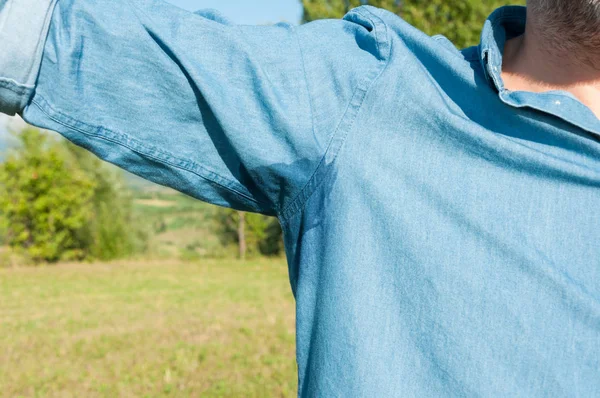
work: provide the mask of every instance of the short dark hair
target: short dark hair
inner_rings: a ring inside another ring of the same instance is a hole
[[[551,39],[558,48],[567,49],[579,48],[588,50],[598,56],[600,52],[600,0],[527,0],[528,19],[532,19],[532,24],[539,33]]]

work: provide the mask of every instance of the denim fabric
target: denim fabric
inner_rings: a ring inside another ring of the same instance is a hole
[[[40,64],[44,43],[53,8],[56,0],[17,1],[9,0],[0,0],[0,112],[12,115],[26,106],[27,102],[33,91]]]
[[[17,99],[2,92],[1,109],[17,109],[29,123],[57,131],[97,155],[143,177],[212,203],[277,216],[283,226],[291,286],[297,302],[297,355],[300,396],[379,397],[434,396],[600,396],[600,120],[568,92],[535,93],[505,90],[500,73],[504,41],[524,32],[525,8],[500,7],[485,22],[480,45],[458,51],[444,36],[429,37],[387,11],[368,6],[353,9],[343,19],[317,21],[303,25],[235,26],[211,10],[192,14],[157,0],[58,0],[42,54],[30,52],[23,65],[40,65],[34,92],[19,92],[19,71],[1,61],[0,75],[11,77]],[[8,0],[43,13],[49,3],[38,0]],[[23,40],[38,41],[44,25],[38,23]],[[12,54],[17,37],[0,44],[0,54]]]

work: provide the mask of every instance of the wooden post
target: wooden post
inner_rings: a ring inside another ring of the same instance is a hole
[[[245,212],[241,211],[238,211],[239,220],[238,225],[238,233],[239,255],[239,259],[245,259],[247,248],[245,230]]]

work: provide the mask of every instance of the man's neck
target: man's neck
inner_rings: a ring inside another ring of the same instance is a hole
[[[514,91],[520,90],[525,91],[540,92],[552,90],[563,90],[571,93],[594,112],[600,120],[600,52],[596,54],[584,48],[577,48],[576,44],[568,44],[568,38],[564,38],[562,43],[556,43],[552,35],[546,35],[532,23],[528,22],[527,28],[524,34],[507,41],[504,50],[502,73],[502,78],[507,89]]]

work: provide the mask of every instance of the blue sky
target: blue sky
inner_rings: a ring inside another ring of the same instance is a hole
[[[179,7],[192,11],[207,8],[212,8],[217,10],[233,22],[239,24],[264,24],[282,22],[299,23],[302,13],[302,8],[299,0],[190,0],[166,0]],[[5,128],[8,119],[0,114],[0,147],[2,147],[2,141],[7,139]]]

